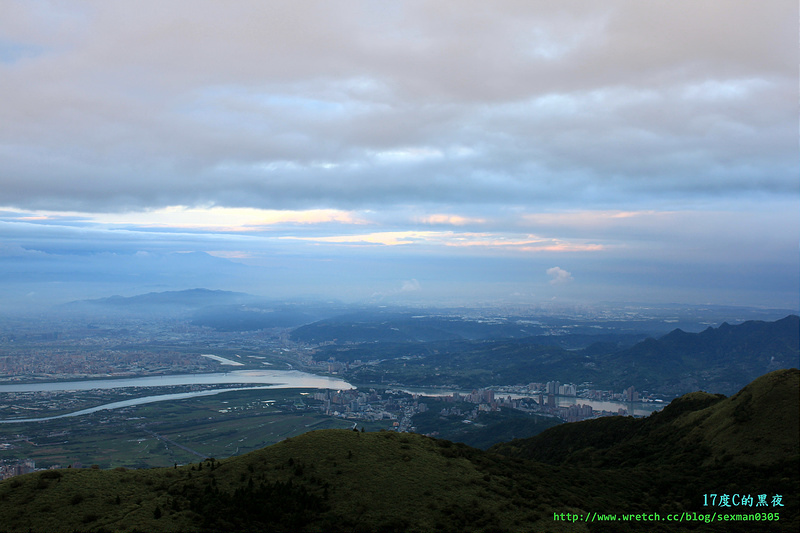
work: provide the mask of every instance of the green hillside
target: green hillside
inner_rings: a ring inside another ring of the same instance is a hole
[[[476,531],[545,530],[552,527],[552,512],[574,510],[589,494],[572,486],[580,477],[578,471],[568,473],[569,481],[553,487],[540,486],[539,480],[552,474],[552,467],[526,463],[523,476],[510,470],[510,465],[524,463],[505,459],[465,446],[412,434],[388,432],[363,433],[346,430],[324,430],[305,434],[244,456],[169,469],[100,471],[91,469],[48,471],[22,476],[0,484],[0,523],[11,531],[192,531],[300,530],[323,531]],[[603,481],[596,472],[586,480],[595,484]]]
[[[0,482],[0,530],[17,531],[593,531],[796,531],[798,526],[798,423],[800,370],[781,370],[762,377],[731,398],[701,393],[688,394],[648,420],[618,417],[556,426],[535,437],[499,445],[486,452],[463,445],[413,434],[325,430],[308,433],[242,456],[170,468],[139,470],[68,469],[39,472]],[[760,522],[755,530],[751,522],[694,522],[678,527],[670,522],[602,521],[569,523],[553,518],[561,513],[573,515],[640,513],[683,513],[779,512],[780,521]],[[707,494],[781,495],[783,507],[759,509],[728,509],[703,505]]]

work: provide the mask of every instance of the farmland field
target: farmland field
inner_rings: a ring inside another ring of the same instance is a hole
[[[311,407],[316,403],[307,389],[258,390],[225,392],[218,395],[199,397],[172,402],[158,402],[120,409],[97,412],[84,416],[29,423],[0,425],[0,460],[33,459],[38,468],[58,465],[62,467],[98,464],[101,468],[126,467],[141,468],[185,464],[206,457],[222,458],[242,454],[315,429],[350,428],[353,422],[324,415]],[[374,430],[390,426],[388,422],[368,424],[368,429]]]

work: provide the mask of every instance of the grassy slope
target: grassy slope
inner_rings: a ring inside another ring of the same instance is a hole
[[[502,459],[466,446],[410,434],[388,432],[362,433],[345,430],[327,430],[308,433],[247,455],[213,463],[205,462],[201,471],[195,465],[171,469],[107,471],[89,469],[50,471],[21,476],[0,484],[0,524],[12,531],[58,531],[91,530],[135,531],[236,530],[269,529],[289,531],[302,529],[331,531],[428,531],[539,530],[586,531],[585,526],[553,526],[551,513],[576,511],[589,494],[577,482],[600,483],[601,476],[531,464],[523,470],[509,469],[524,462]],[[552,476],[556,470],[572,481],[545,488],[537,481]]]
[[[800,371],[796,370],[773,372],[756,380],[726,401],[720,403],[716,408],[689,414],[679,425],[692,427],[689,438],[702,439],[708,444],[712,455],[708,462],[725,461],[755,465],[771,463],[780,457],[790,457],[800,455],[800,384]],[[781,427],[780,431],[775,431],[775,427]]]

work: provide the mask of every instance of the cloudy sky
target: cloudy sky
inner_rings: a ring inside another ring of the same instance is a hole
[[[733,304],[797,308],[800,289],[800,172],[798,165],[798,8],[796,1],[449,1],[348,2],[206,1],[2,1],[0,10],[0,286],[8,300],[72,299],[202,286],[276,296],[320,296],[354,300],[453,302],[631,301]]]

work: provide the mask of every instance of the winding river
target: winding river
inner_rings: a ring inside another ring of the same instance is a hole
[[[252,384],[252,387],[228,388],[149,396],[105,404],[91,408],[50,417],[0,420],[0,423],[12,423],[39,422],[61,418],[79,416],[103,410],[116,409],[161,401],[178,400],[200,396],[208,396],[233,391],[258,389],[299,388],[326,389],[341,390],[354,388],[351,384],[339,379],[315,375],[294,370],[285,371],[277,370],[241,370],[229,372],[140,377],[136,378],[108,379],[0,385],[0,394],[18,392],[51,391],[69,391],[134,387],[159,387],[179,385]]]

